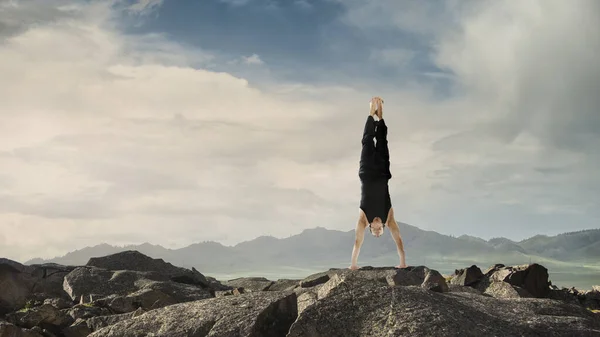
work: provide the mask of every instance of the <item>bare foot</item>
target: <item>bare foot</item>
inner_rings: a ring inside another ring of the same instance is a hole
[[[403,269],[407,267],[406,264],[401,264],[395,267],[396,268]]]
[[[352,265],[348,268],[352,270],[356,270],[360,268],[356,265]]]

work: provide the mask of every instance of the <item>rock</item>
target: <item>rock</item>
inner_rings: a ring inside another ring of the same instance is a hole
[[[131,292],[138,290],[138,285],[149,280],[161,281],[162,280],[166,281],[166,277],[160,275],[155,273],[147,272],[125,271],[111,271],[94,267],[79,267],[74,270],[65,276],[63,287],[72,300],[80,300],[82,295],[89,299],[90,294],[103,297],[111,295],[125,295]]]
[[[73,303],[69,301],[62,298],[49,298],[44,300],[43,304],[46,304],[51,305],[58,309],[65,309],[73,307]]]
[[[229,296],[173,305],[152,311],[93,332],[89,337],[115,337],[145,336],[160,332],[160,336],[233,336],[274,337],[285,336],[290,326],[297,317],[296,295],[292,292],[254,292],[237,296]]]
[[[600,285],[594,285],[593,287],[592,285],[592,290],[598,292],[600,292]]]
[[[4,258],[0,258],[0,265],[10,266],[13,269],[20,273],[32,274],[33,269],[31,266],[27,266],[15,261],[8,259]]]
[[[113,313],[107,308],[94,306],[86,304],[87,305],[77,305],[70,309],[65,310],[68,314],[70,316],[75,320],[82,319],[86,319],[99,316],[109,315]]]
[[[79,319],[76,321],[70,326],[64,329],[63,328],[62,334],[63,333],[65,337],[87,337],[92,331],[88,326],[86,321],[83,319]]]
[[[421,286],[422,288],[433,291],[442,293],[443,292],[448,292],[449,288],[444,277],[436,270],[429,270]]]
[[[503,264],[496,264],[490,267],[484,272],[484,276],[490,277],[488,276],[490,276],[497,271],[505,267],[505,265]]]
[[[231,290],[226,290],[222,291],[215,291],[215,297],[220,298],[218,297],[231,296],[233,295],[233,291]]]
[[[312,291],[308,291],[303,293],[297,297],[297,306],[298,314],[300,314],[307,308],[312,305],[316,303],[318,299],[318,294]]]
[[[544,298],[549,294],[550,288],[550,284],[548,278],[548,270],[544,267],[538,264],[531,264],[529,265],[525,265],[503,268],[493,273],[490,278],[495,281],[503,281],[522,288],[524,289],[533,296],[537,298]]]
[[[235,288],[244,288],[245,291],[266,291],[270,286],[274,284],[274,282],[263,277],[248,277],[244,278],[239,278],[227,281],[225,285]]]
[[[34,331],[27,329],[23,329],[12,324],[5,322],[0,321],[0,337],[45,337],[40,334]]]
[[[169,296],[178,303],[201,300],[213,297],[210,291],[199,286],[187,284],[183,284],[174,282],[167,282],[147,281],[143,283],[141,282],[137,285],[141,285],[140,291],[151,290],[159,291]],[[133,294],[129,296],[135,296]]]
[[[437,293],[418,287],[394,287],[348,275],[337,286],[330,289],[328,295],[304,309],[291,327],[287,337],[350,336],[415,336],[596,336],[600,327],[600,322],[594,314],[583,308],[545,299],[497,299],[492,297],[462,292]]]
[[[43,264],[39,265],[31,265],[31,274],[35,279],[35,284],[32,292],[43,294],[47,297],[54,297],[58,298],[69,299],[69,297],[66,293],[63,288],[64,277],[76,268],[76,267],[58,265],[59,264]]]
[[[307,277],[301,281],[300,282],[300,287],[304,288],[308,288],[313,287],[326,282],[330,279],[329,272],[323,272],[315,274],[314,274]]]
[[[484,276],[482,272],[476,265],[472,265],[471,267],[464,269],[457,270],[451,281],[451,284],[466,286],[471,286],[481,280]]]
[[[37,326],[47,328],[51,326],[61,328],[71,325],[75,320],[65,312],[64,312],[49,304],[44,304],[41,306],[26,310],[17,312],[7,315],[7,318],[13,323],[23,327],[31,329]]]
[[[572,304],[579,305],[580,305],[580,302],[577,296],[570,292],[566,289],[551,289],[548,294],[547,298],[561,301]]]
[[[352,274],[363,279],[369,280],[385,284],[400,286],[420,286],[424,280],[428,269],[422,265],[415,267],[408,267],[404,269],[400,269],[393,267],[364,267],[357,270],[341,269],[331,269],[326,272],[317,273],[309,276],[300,282],[300,287],[308,288],[328,282],[333,275],[338,275],[343,276]]]
[[[464,286],[453,284],[449,284],[449,291],[452,292],[465,292],[474,294],[483,295],[483,293],[477,289],[469,286]]]
[[[199,285],[206,287],[210,285],[206,277],[194,269],[191,270],[175,266],[166,262],[162,259],[154,259],[143,254],[137,251],[126,251],[102,257],[91,258],[86,265],[114,271],[119,270],[126,270],[144,272],[154,272],[167,277],[172,281],[180,283]]]
[[[212,277],[206,276],[206,278],[209,284],[209,288],[215,291],[223,291],[232,290],[232,287],[222,284],[221,282]]]
[[[13,266],[15,262],[11,263],[5,262],[11,260],[3,259],[4,263],[0,263],[0,315],[21,309],[25,306],[28,298],[32,293],[31,289],[33,288],[34,281],[31,275],[20,271],[25,269]]]
[[[140,308],[136,310],[136,311],[124,314],[105,316],[99,316],[91,318],[87,320],[87,325],[90,331],[95,331],[108,326],[113,325],[119,322],[139,316],[146,312]]]
[[[514,286],[506,282],[498,281],[493,281],[485,289],[484,293],[496,298],[527,298],[532,297],[526,290],[516,286]]]
[[[299,286],[300,280],[286,279],[279,279],[270,286],[267,290],[270,291],[275,291],[292,290],[296,287]]]

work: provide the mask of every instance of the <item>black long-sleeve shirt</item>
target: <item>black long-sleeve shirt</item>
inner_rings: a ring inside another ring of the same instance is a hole
[[[359,171],[359,177],[361,181],[361,196],[360,207],[365,213],[370,224],[375,217],[380,217],[385,225],[391,205],[388,182],[392,177],[390,170],[389,152],[387,138],[387,127],[384,120],[375,121],[373,116],[368,116],[364,129],[362,139],[362,147]]]

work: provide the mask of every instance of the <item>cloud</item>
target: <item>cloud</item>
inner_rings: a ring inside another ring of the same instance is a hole
[[[254,54],[250,55],[252,56],[247,57],[243,57],[243,59],[244,63],[254,65],[260,65],[264,64],[264,63],[259,56],[260,55]]]
[[[361,134],[369,98],[377,93],[385,98],[393,178],[389,186],[399,219],[424,228],[457,235],[506,236],[517,239],[542,232],[547,234],[597,226],[600,185],[595,168],[600,164],[598,106],[599,66],[595,56],[600,50],[596,1],[579,1],[578,6],[559,1],[531,2],[444,2],[444,6],[406,1],[335,1],[344,11],[331,10],[312,26],[343,30],[342,34],[311,32],[312,40],[288,48],[284,58],[257,45],[223,57],[222,49],[232,50],[233,39],[222,46],[185,43],[164,31],[124,30],[122,15],[132,4],[31,1],[12,8],[1,2],[0,26],[11,28],[0,33],[0,209],[0,229],[5,238],[21,237],[24,230],[31,234],[10,246],[0,245],[0,255],[23,260],[37,255],[50,256],[103,241],[122,244],[147,241],[168,246],[179,246],[209,239],[231,244],[260,235],[286,236],[317,225],[349,231],[355,222],[359,195],[358,164]],[[133,3],[134,8],[163,15],[157,1]],[[299,73],[316,73],[328,81],[311,82]],[[301,72],[280,68],[282,64],[301,64]],[[334,47],[327,47],[330,38],[343,36]],[[321,2],[311,2],[315,12],[322,12]],[[376,41],[371,45],[354,44],[358,41]],[[328,68],[329,61],[344,66]]]
[[[129,10],[132,12],[139,14],[147,14],[155,10],[162,5],[162,4],[164,0],[136,0],[138,1],[130,6],[129,5]]]
[[[247,4],[251,2],[251,0],[219,0],[220,2],[233,6],[242,6]]]

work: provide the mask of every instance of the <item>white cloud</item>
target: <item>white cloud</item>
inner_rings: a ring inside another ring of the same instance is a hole
[[[253,55],[247,57],[243,57],[243,61],[247,64],[260,65],[264,64],[264,63],[259,56],[260,55],[255,54],[251,54]]]
[[[406,68],[411,60],[416,56],[416,51],[403,48],[387,48],[385,49],[376,49],[371,51],[370,58],[372,62],[376,62],[387,65],[399,68]]]
[[[161,35],[125,36],[111,25],[111,6],[101,2],[64,9],[66,3],[58,1],[61,11],[45,2],[45,12],[27,6],[10,14],[37,18],[37,25],[0,16],[0,23],[13,28],[0,36],[0,140],[0,229],[11,245],[0,245],[0,255],[18,259],[61,254],[72,249],[105,241],[120,244],[148,241],[169,246],[214,239],[230,244],[260,235],[286,236],[307,227],[322,226],[350,231],[356,220],[359,186],[357,175],[360,137],[371,92],[360,92],[343,84],[334,88],[276,82],[260,90],[249,80],[205,69],[222,61],[207,51],[180,46]],[[345,21],[377,32],[387,21],[373,18],[378,9],[396,28],[412,30],[434,42],[432,59],[451,73],[457,95],[445,100],[431,100],[430,88],[418,85],[400,92],[380,86],[376,92],[385,98],[394,176],[390,187],[399,218],[424,228],[455,234],[523,236],[540,232],[566,231],[573,222],[580,228],[596,222],[599,184],[596,171],[598,160],[597,114],[599,69],[594,57],[600,50],[596,1],[581,1],[579,6],[559,1],[532,2],[483,2],[475,7],[449,5],[443,10],[412,2],[347,2],[350,7]],[[373,53],[372,58],[400,68],[412,57],[411,52],[394,45]],[[156,1],[142,1],[134,8],[153,9]],[[263,64],[258,54],[238,60]]]
[[[137,2],[130,6],[129,9],[131,11],[140,14],[147,14],[152,11],[155,10],[161,6],[164,0],[137,0]]]

